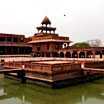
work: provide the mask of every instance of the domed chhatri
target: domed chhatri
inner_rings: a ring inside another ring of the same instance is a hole
[[[38,33],[46,33],[44,34],[50,33],[51,35],[52,31],[55,35],[55,32],[56,28],[55,27],[51,27],[51,22],[47,16],[45,16],[42,22],[41,21],[42,26],[37,27]],[[49,26],[48,27],[48,25],[49,25]]]
[[[47,16],[46,15],[41,23],[42,25],[46,24],[44,25],[49,25],[47,24],[51,25],[51,22]]]

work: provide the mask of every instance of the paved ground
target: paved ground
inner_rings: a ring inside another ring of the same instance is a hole
[[[59,60],[62,61],[60,60],[65,61],[71,61],[69,60],[76,61],[104,61],[104,58],[100,59],[101,58],[54,58],[40,57],[28,57],[24,56],[26,57],[0,57],[0,60],[4,60],[5,62],[12,61],[37,61],[50,60],[54,60],[55,61]]]

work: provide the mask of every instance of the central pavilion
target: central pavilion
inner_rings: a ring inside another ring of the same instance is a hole
[[[35,35],[31,37],[31,41],[27,42],[32,45],[33,49],[32,51],[33,51],[34,56],[41,57],[58,57],[58,52],[63,46],[65,47],[70,46],[68,45],[72,42],[68,39],[70,38],[68,37],[59,36],[59,35],[55,33],[56,29],[56,27],[52,27],[51,24],[51,22],[47,16],[46,15],[41,23],[41,26],[37,27],[38,33],[34,34]]]

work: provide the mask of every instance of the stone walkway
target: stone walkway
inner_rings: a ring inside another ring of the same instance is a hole
[[[50,58],[46,57],[0,57],[0,60],[4,60],[5,62],[14,61],[45,61],[43,60],[47,61],[51,60],[49,61],[55,61],[59,60],[60,61],[104,61],[104,58],[99,59],[101,58],[58,58],[48,57]]]

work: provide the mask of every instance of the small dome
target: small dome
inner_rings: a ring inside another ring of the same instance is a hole
[[[45,24],[46,25],[51,24],[51,22],[47,16],[46,15],[41,23],[42,25]]]

